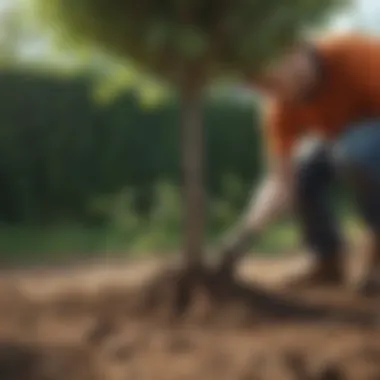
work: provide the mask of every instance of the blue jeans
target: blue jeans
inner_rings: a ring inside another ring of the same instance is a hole
[[[333,157],[337,160],[338,169],[340,165],[353,164],[364,171],[375,181],[380,182],[380,119],[374,119],[355,123],[352,124],[347,127],[345,132],[339,137],[333,148]]]
[[[331,202],[330,185],[337,179],[342,180],[352,189],[358,210],[368,228],[377,234],[380,234],[380,119],[362,121],[348,126],[332,145],[324,144],[318,145],[307,154],[297,160],[296,165],[295,207],[305,244],[318,256],[323,257],[340,254],[342,247],[342,242],[339,225],[335,217],[334,202]]]

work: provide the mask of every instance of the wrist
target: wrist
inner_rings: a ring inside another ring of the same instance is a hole
[[[257,234],[255,230],[251,228],[245,226],[241,226],[235,230],[230,234],[225,242],[225,251],[226,255],[235,256],[240,256],[247,252],[256,239]]]
[[[254,230],[245,227],[241,228],[235,229],[227,238],[222,246],[220,268],[221,273],[231,275],[234,271],[236,266],[239,261],[249,250],[256,237],[256,234]]]

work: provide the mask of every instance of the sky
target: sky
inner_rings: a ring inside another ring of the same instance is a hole
[[[363,30],[364,29],[369,32],[380,33],[380,0],[354,0],[353,5],[348,11],[334,18],[333,25],[335,29],[349,29],[353,26],[359,24]]]

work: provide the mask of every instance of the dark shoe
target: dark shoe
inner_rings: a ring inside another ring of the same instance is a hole
[[[373,296],[380,295],[380,237],[378,234],[374,234],[369,237],[369,241],[367,261],[367,274],[363,280],[359,284],[358,290],[360,294],[367,296]]]
[[[371,297],[380,296],[380,270],[379,273],[370,275],[361,282],[358,287],[358,293],[366,297]]]
[[[310,270],[306,272],[291,279],[286,285],[287,288],[294,289],[301,289],[317,287],[338,287],[344,284],[345,280],[343,264],[340,257],[332,257],[334,258],[321,259],[316,262]]]

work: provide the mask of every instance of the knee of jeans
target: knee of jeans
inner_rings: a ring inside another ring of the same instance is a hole
[[[350,149],[347,145],[343,143],[339,143],[334,147],[332,156],[333,158],[333,164],[336,172],[338,176],[345,180],[351,180],[355,178],[358,172],[358,160]]]
[[[371,152],[360,149],[355,150],[355,146],[350,149],[350,145],[340,144],[334,152],[334,163],[337,167],[337,171],[342,178],[350,187],[354,193],[359,212],[371,229],[378,231],[380,230],[380,204],[379,197],[380,185],[379,176],[380,172],[378,168],[379,163],[373,159]]]
[[[341,137],[336,144],[332,152],[333,162],[336,170],[339,175],[343,175],[347,179],[354,179],[358,176],[364,175],[370,177],[380,177],[380,127],[378,121],[359,124],[355,126]]]
[[[333,151],[333,161],[334,169],[338,177],[339,177],[349,184],[354,184],[359,181],[362,182],[365,178],[369,178],[375,175],[373,168],[373,166],[377,164],[372,162],[367,152],[361,152],[360,149],[356,149],[344,141],[338,144],[337,144]]]
[[[314,148],[306,152],[306,154],[301,154],[295,157],[295,189],[294,187],[296,201],[313,198],[319,194],[325,187],[331,176],[331,167],[328,158],[327,152],[324,146],[320,145],[316,145]]]

